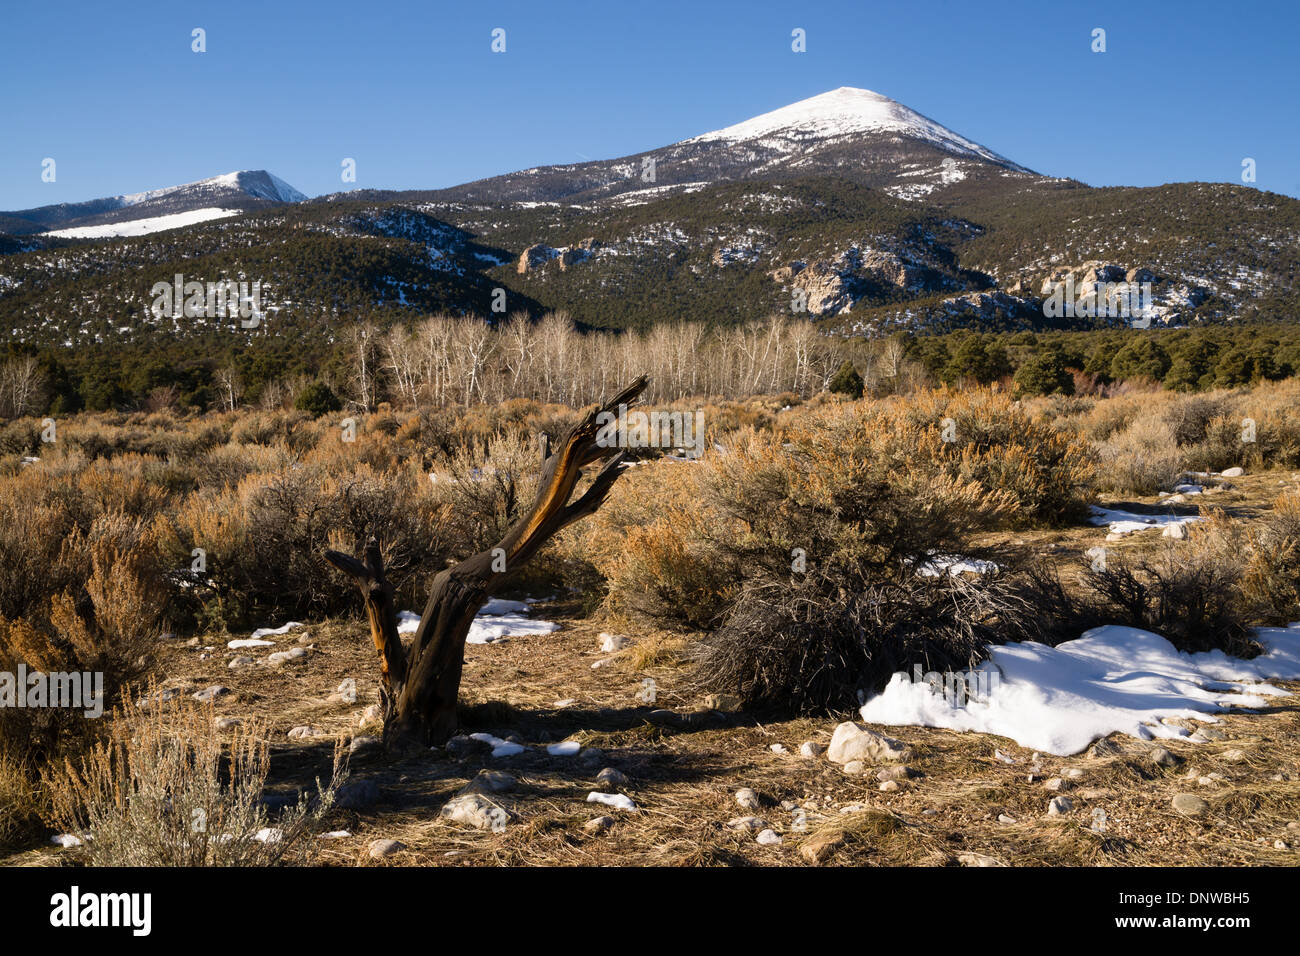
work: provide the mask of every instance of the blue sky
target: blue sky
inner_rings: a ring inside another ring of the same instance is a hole
[[[0,144],[0,210],[69,202],[187,182],[237,169],[266,168],[311,196],[341,190],[341,160],[356,159],[357,187],[436,188],[530,166],[619,156],[661,146],[843,85],[873,89],[1032,169],[1100,185],[1149,185],[1183,180],[1240,181],[1242,159],[1257,160],[1257,187],[1300,196],[1299,5],[1291,3],[1116,2],[772,2],[716,3],[667,0],[544,3],[338,2],[105,3],[6,3],[0,24],[0,88],[5,106]],[[807,53],[792,53],[790,34],[796,26],[807,31]],[[207,53],[191,52],[191,30],[206,30]],[[506,29],[506,53],[492,53],[490,32]],[[1092,30],[1106,29],[1106,53],[1091,52]],[[41,162],[56,159],[56,182],[41,182]]]

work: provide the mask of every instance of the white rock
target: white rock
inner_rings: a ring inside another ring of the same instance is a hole
[[[745,809],[756,810],[761,808],[761,802],[759,796],[755,791],[749,788],[741,788],[735,794],[735,800],[738,805]]]
[[[452,798],[440,811],[440,816],[455,822],[469,825],[479,829],[502,830],[511,818],[510,813],[481,794],[475,793],[467,793]]]
[[[1057,796],[1051,800],[1048,806],[1048,815],[1054,816],[1066,814],[1073,809],[1073,802],[1069,797],[1063,796]]]
[[[756,836],[756,842],[762,845],[780,845],[783,841],[782,836],[771,829],[764,829]]]
[[[799,751],[801,756],[811,758],[819,757],[826,749],[826,745],[811,741],[807,741],[802,744]]]
[[[1244,468],[1239,466],[1235,466],[1224,470],[1219,473],[1220,476],[1229,478],[1240,477],[1244,475]]]
[[[600,649],[601,653],[613,653],[624,649],[630,645],[630,640],[627,636],[605,633],[601,633],[599,636],[601,642]]]
[[[873,731],[861,724],[852,721],[842,723],[836,727],[827,751],[828,761],[841,764],[857,761],[874,763],[904,759],[907,754],[907,747],[899,741]]]

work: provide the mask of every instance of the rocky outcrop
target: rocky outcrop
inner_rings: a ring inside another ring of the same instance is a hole
[[[526,248],[520,256],[517,266],[517,274],[525,274],[543,266],[552,259],[560,255],[558,250],[541,243],[537,243]]]
[[[928,271],[925,267],[906,262],[896,254],[891,252],[874,250],[869,252],[862,258],[861,269],[880,281],[904,290],[919,288],[924,285]]]
[[[818,260],[799,272],[792,281],[793,287],[804,292],[806,310],[811,314],[821,316],[838,314],[850,309],[854,300],[847,277],[828,261]]]
[[[599,240],[590,237],[582,240],[575,245],[556,248],[540,243],[528,247],[521,255],[517,265],[517,274],[524,274],[543,267],[552,260],[558,260],[561,271],[565,271],[570,266],[584,261],[592,257],[603,245]]]

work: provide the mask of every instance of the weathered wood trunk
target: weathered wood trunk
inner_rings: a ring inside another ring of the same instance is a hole
[[[543,466],[537,496],[530,509],[515,522],[497,545],[436,574],[417,632],[407,649],[398,636],[392,587],[385,578],[379,544],[372,538],[360,559],[329,550],[325,558],[353,578],[364,598],[372,638],[380,658],[385,747],[392,752],[444,742],[457,728],[457,708],[465,642],[474,618],[487,599],[552,536],[568,524],[595,511],[602,504],[620,475],[623,453],[616,447],[597,444],[598,415],[633,403],[648,383],[644,375],[603,405],[590,409],[552,451],[543,435]],[[585,466],[601,461],[605,463],[582,494],[570,502]]]

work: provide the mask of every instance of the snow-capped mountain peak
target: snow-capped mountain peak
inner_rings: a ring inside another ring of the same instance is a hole
[[[866,133],[890,133],[925,141],[951,152],[978,158],[1016,169],[1021,167],[907,107],[874,91],[850,87],[841,87],[757,116],[734,125],[685,140],[686,145],[719,142],[743,143],[759,140],[765,145],[794,148],[816,141],[834,140]]]
[[[133,205],[143,202],[167,197],[182,193],[199,194],[206,192],[239,192],[255,198],[279,202],[300,202],[308,197],[277,177],[264,170],[245,170],[232,172],[191,183],[122,196],[123,205]]]

